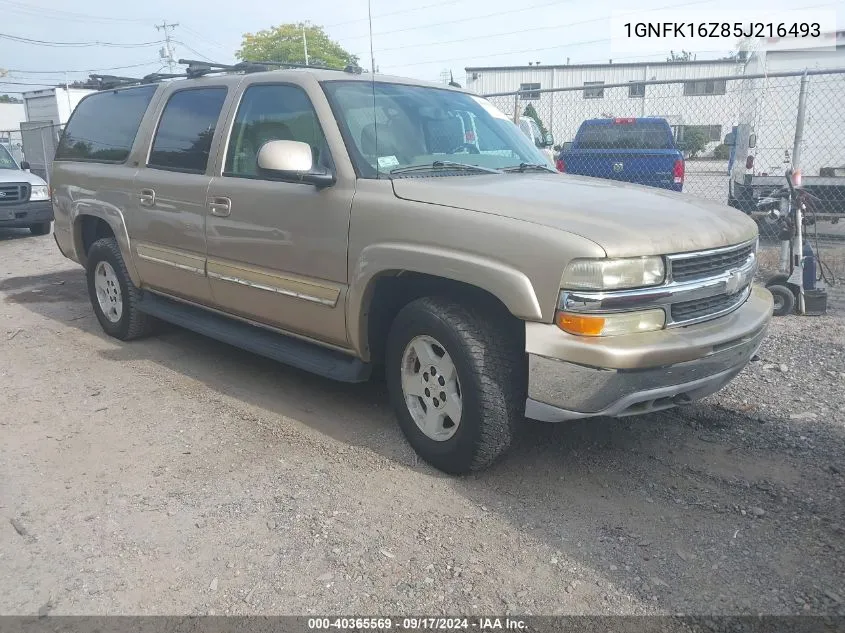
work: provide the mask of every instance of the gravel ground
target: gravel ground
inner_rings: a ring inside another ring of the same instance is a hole
[[[104,336],[92,314],[81,269],[61,257],[50,236],[35,239],[24,232],[0,231],[0,514],[0,614],[131,614],[486,613],[553,614],[744,613],[845,615],[845,396],[845,321],[839,316],[776,319],[756,361],[721,393],[685,409],[625,420],[598,419],[563,425],[530,424],[509,456],[485,473],[450,479],[417,461],[393,421],[382,384],[342,385],[305,374],[177,329],[129,345]]]

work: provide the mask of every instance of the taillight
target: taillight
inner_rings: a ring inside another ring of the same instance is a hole
[[[563,159],[559,157],[556,161],[556,167],[558,172],[564,173],[565,171],[565,163]]]
[[[753,155],[749,155],[746,160],[745,167],[746,165],[746,169],[752,169],[754,165],[754,157]]]
[[[615,118],[614,121],[615,124],[632,124],[636,122],[636,118]]]
[[[674,164],[673,169],[673,180],[675,184],[681,184],[684,182],[685,172],[685,164],[683,159],[677,159]]]

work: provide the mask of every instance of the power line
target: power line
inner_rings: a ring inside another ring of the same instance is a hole
[[[172,41],[186,48],[187,50],[204,59],[207,61],[214,63],[216,61],[211,58],[196,50],[188,45],[182,41],[173,39]]]
[[[382,35],[388,35],[421,29],[439,26],[456,24],[461,22],[476,21],[482,19],[519,12],[524,12],[529,10],[573,2],[577,0],[553,0],[553,1],[506,10],[480,15],[434,23],[420,25],[387,31],[373,33],[373,36]],[[347,41],[363,39],[369,37],[368,35],[364,35],[342,38]]]
[[[184,25],[182,25],[182,29],[207,44],[214,46],[223,50],[230,51],[230,47],[224,45],[204,35],[198,31],[194,29]]]
[[[426,5],[399,10],[381,14],[373,15],[372,18],[380,18],[436,7],[446,5],[457,4],[459,0],[447,0]],[[362,22],[367,22],[369,18],[361,18],[352,20],[327,25],[323,28],[332,28],[345,25]]]
[[[472,59],[482,59],[525,53],[541,52],[545,51],[563,49],[575,46],[606,42],[608,38],[598,38],[600,39],[588,40],[550,47],[535,48],[518,50],[479,56],[477,55],[472,56]],[[437,64],[466,59],[467,55],[462,57],[420,61],[408,64],[401,64],[390,66],[394,68],[402,68],[418,66],[428,64]]]
[[[10,73],[27,74],[38,75],[36,74],[55,75],[61,75],[65,73],[86,73],[107,71],[116,70],[122,70],[152,65],[156,63],[155,61],[115,67],[72,70],[34,70],[12,69],[6,69]]]
[[[6,5],[11,8],[5,10],[35,16],[40,18],[55,19],[66,21],[105,22],[144,23],[149,24],[152,20],[136,18],[121,18],[106,16],[99,16],[67,11],[24,3],[15,2],[8,0],[0,0],[0,4]]]
[[[512,35],[520,35],[527,32],[532,32],[553,29],[559,29],[607,20],[607,16],[601,17],[558,25],[534,27],[517,31],[511,29],[510,31],[462,38],[453,40],[429,42],[413,45],[406,45],[388,48],[379,48],[380,53],[411,48],[426,47],[483,39]],[[636,11],[620,14],[620,16],[634,15],[651,11],[656,11],[708,3],[713,0],[694,0],[694,1],[660,7],[653,9],[649,9],[640,11]]]
[[[136,48],[159,45],[163,40],[127,44],[97,41],[91,42],[69,42],[49,41],[30,38],[8,34],[0,33],[0,38],[23,43],[46,46],[57,47],[89,47],[96,46],[126,48]]]
[[[419,61],[407,64],[400,64],[388,66],[391,68],[405,68],[418,66],[428,64],[438,64],[463,60],[469,57],[476,59],[483,59],[525,53],[542,52],[546,51],[564,49],[577,46],[607,42],[611,40],[610,36],[603,38],[569,43],[555,46],[526,49],[483,55],[475,55],[423,61]],[[794,7],[795,10],[821,7],[822,6],[829,6],[838,3],[828,3],[806,7]],[[697,0],[688,4],[706,3],[713,0]],[[671,7],[662,7],[663,9],[679,7],[684,5],[675,5]],[[634,12],[635,13],[661,9],[650,9]]]
[[[54,82],[26,82],[6,81],[0,78],[0,86],[5,85],[35,86],[49,86]]]

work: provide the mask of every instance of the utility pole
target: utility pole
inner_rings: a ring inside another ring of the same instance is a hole
[[[165,46],[160,51],[160,55],[161,59],[165,60],[169,68],[171,75],[174,71],[174,52],[171,43],[171,37],[170,32],[180,24],[176,23],[168,24],[165,20],[161,25],[155,25],[156,29],[164,32]]]
[[[306,67],[309,63],[309,60],[307,44],[307,40],[305,27],[305,23],[303,23],[302,28],[302,33],[304,50],[305,62]]]

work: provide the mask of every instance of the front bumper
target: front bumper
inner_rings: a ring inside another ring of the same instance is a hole
[[[726,316],[691,326],[617,337],[593,338],[568,335],[553,325],[531,323],[526,326],[526,348],[529,354],[529,380],[525,414],[528,418],[553,422],[597,416],[617,417],[652,412],[691,402],[718,391],[742,370],[761,344],[772,314],[772,297],[766,289],[754,287],[747,301],[740,307]]]
[[[53,212],[53,208],[50,200],[42,201],[29,202],[18,204],[0,205],[0,228],[28,227],[33,224],[51,221],[54,219]]]

